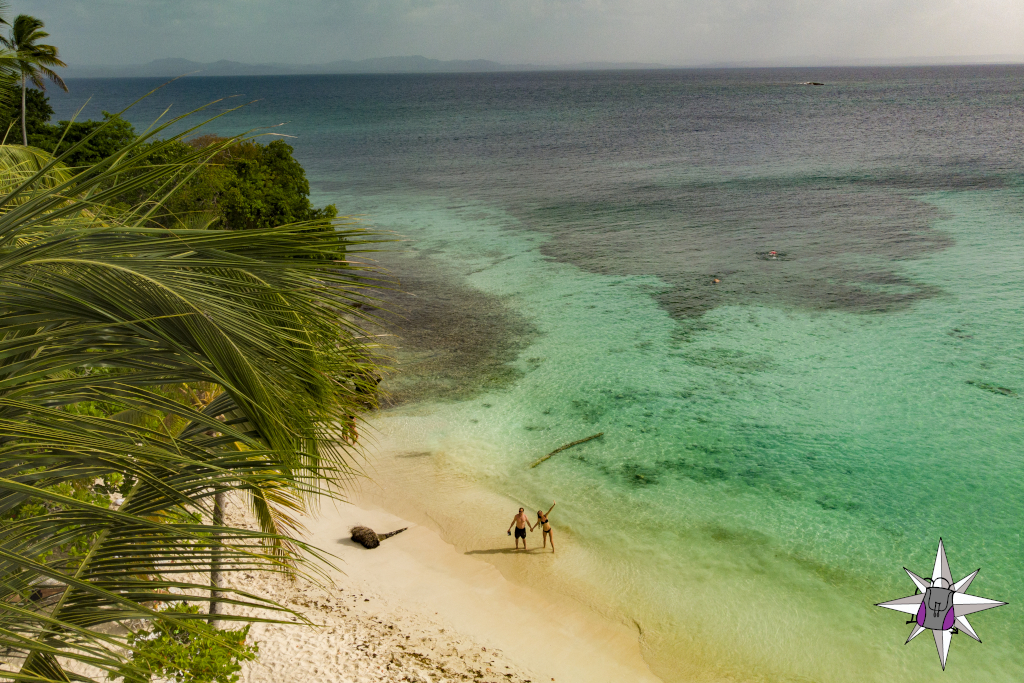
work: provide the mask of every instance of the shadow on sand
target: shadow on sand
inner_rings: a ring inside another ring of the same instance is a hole
[[[524,549],[502,548],[475,550],[468,551],[463,554],[467,555],[483,555],[506,554],[524,553],[531,554],[544,550],[541,547],[531,549],[525,550]]]

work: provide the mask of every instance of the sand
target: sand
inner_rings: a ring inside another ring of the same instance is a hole
[[[435,683],[441,681],[512,681],[520,683],[542,680],[518,667],[498,650],[484,646],[455,632],[438,618],[407,610],[382,597],[360,582],[350,581],[345,588],[326,590],[301,582],[279,585],[270,589],[283,604],[306,615],[316,626],[256,624],[249,634],[260,647],[259,660],[245,665],[241,675],[242,681],[271,683],[297,681],[356,682],[406,681]]]
[[[245,665],[240,679],[246,683],[440,681],[576,681],[590,683],[660,680],[652,675],[640,655],[637,634],[625,626],[601,618],[577,604],[506,580],[493,565],[458,551],[433,531],[367,504],[364,495],[359,505],[328,503],[317,518],[306,520],[309,542],[337,556],[342,570],[328,572],[335,585],[324,589],[304,582],[245,574],[234,575],[233,583],[268,596],[304,614],[316,626],[255,624],[249,634],[260,646],[259,660]],[[383,532],[403,527],[409,529],[370,551],[348,540],[347,528],[359,523]],[[228,524],[247,523],[243,510],[235,503],[229,512]]]
[[[637,631],[597,614],[569,598],[507,580],[494,565],[448,543],[428,527],[400,518],[372,504],[374,499],[387,500],[380,478],[353,495],[359,504],[326,503],[317,517],[303,520],[307,528],[306,541],[336,556],[336,569],[328,570],[329,582],[319,585],[274,575],[242,572],[230,575],[230,584],[269,598],[305,616],[312,624],[253,624],[249,639],[259,644],[259,659],[244,664],[239,679],[245,683],[377,683],[406,682],[435,683],[459,681],[532,683],[549,681],[591,683],[658,683],[642,658]],[[348,529],[358,523],[383,532],[409,527],[371,551],[350,541]],[[537,534],[530,534],[532,552],[515,556],[502,528],[497,530],[501,555],[530,563],[552,557],[536,547]],[[232,526],[255,526],[255,522],[238,501],[230,499],[225,521]],[[65,662],[70,670],[103,680],[102,671]],[[498,507],[503,512],[515,504],[487,495],[485,507]],[[0,669],[18,665],[14,662],[0,660]],[[492,509],[467,525],[496,514]]]

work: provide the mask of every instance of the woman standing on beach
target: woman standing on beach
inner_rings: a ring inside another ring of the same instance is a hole
[[[543,547],[546,547],[548,541],[550,540],[553,553],[555,550],[551,526],[550,526],[548,517],[557,503],[553,501],[552,505],[546,513],[539,510],[537,511],[538,523],[535,525],[531,525],[531,531],[538,526],[542,526],[542,533]]]

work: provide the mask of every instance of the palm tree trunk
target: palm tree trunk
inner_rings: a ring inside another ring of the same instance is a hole
[[[23,73],[22,80],[21,117],[21,123],[23,138],[23,145],[27,146],[26,110],[26,78]]]
[[[221,592],[217,589],[223,586],[222,552],[218,545],[212,549],[211,572],[211,601],[209,605],[209,617],[208,621],[212,626],[216,621],[215,617],[220,611],[218,602],[221,597]],[[213,537],[215,543],[219,543],[222,538],[217,530],[224,525],[224,513],[227,493],[223,488],[219,488],[214,496],[213,523],[214,528]]]

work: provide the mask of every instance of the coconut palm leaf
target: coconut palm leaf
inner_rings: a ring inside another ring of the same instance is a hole
[[[344,219],[328,230],[319,222],[240,232],[213,229],[207,224],[169,228],[153,225],[147,218],[165,197],[152,196],[149,207],[114,215],[104,203],[129,189],[161,182],[168,193],[232,140],[202,149],[175,164],[153,166],[146,161],[163,143],[145,144],[179,119],[155,127],[115,157],[73,174],[59,167],[62,157],[32,166],[24,149],[0,152],[0,521],[0,599],[0,646],[10,653],[0,677],[22,681],[91,680],[83,667],[109,672],[124,665],[123,640],[95,627],[155,616],[156,605],[173,593],[199,603],[210,601],[209,571],[214,565],[249,571],[314,572],[326,558],[291,535],[296,524],[288,512],[309,509],[320,495],[337,496],[337,483],[358,472],[358,453],[334,436],[336,422],[363,410],[376,368],[372,341],[360,328],[355,304],[378,282],[373,270],[354,261],[355,253],[376,249],[380,238]],[[241,493],[258,515],[260,530],[219,527],[211,534],[212,498],[224,489]],[[122,479],[120,505],[68,495],[70,484]],[[205,404],[169,396],[167,386],[204,382],[222,392]],[[273,602],[239,589],[220,589],[219,602],[281,611]],[[64,587],[56,603],[43,607],[28,598],[43,578]],[[137,417],[155,413],[173,417],[177,432]],[[43,509],[39,515],[17,516],[29,503]],[[166,617],[186,623],[202,615]]]

